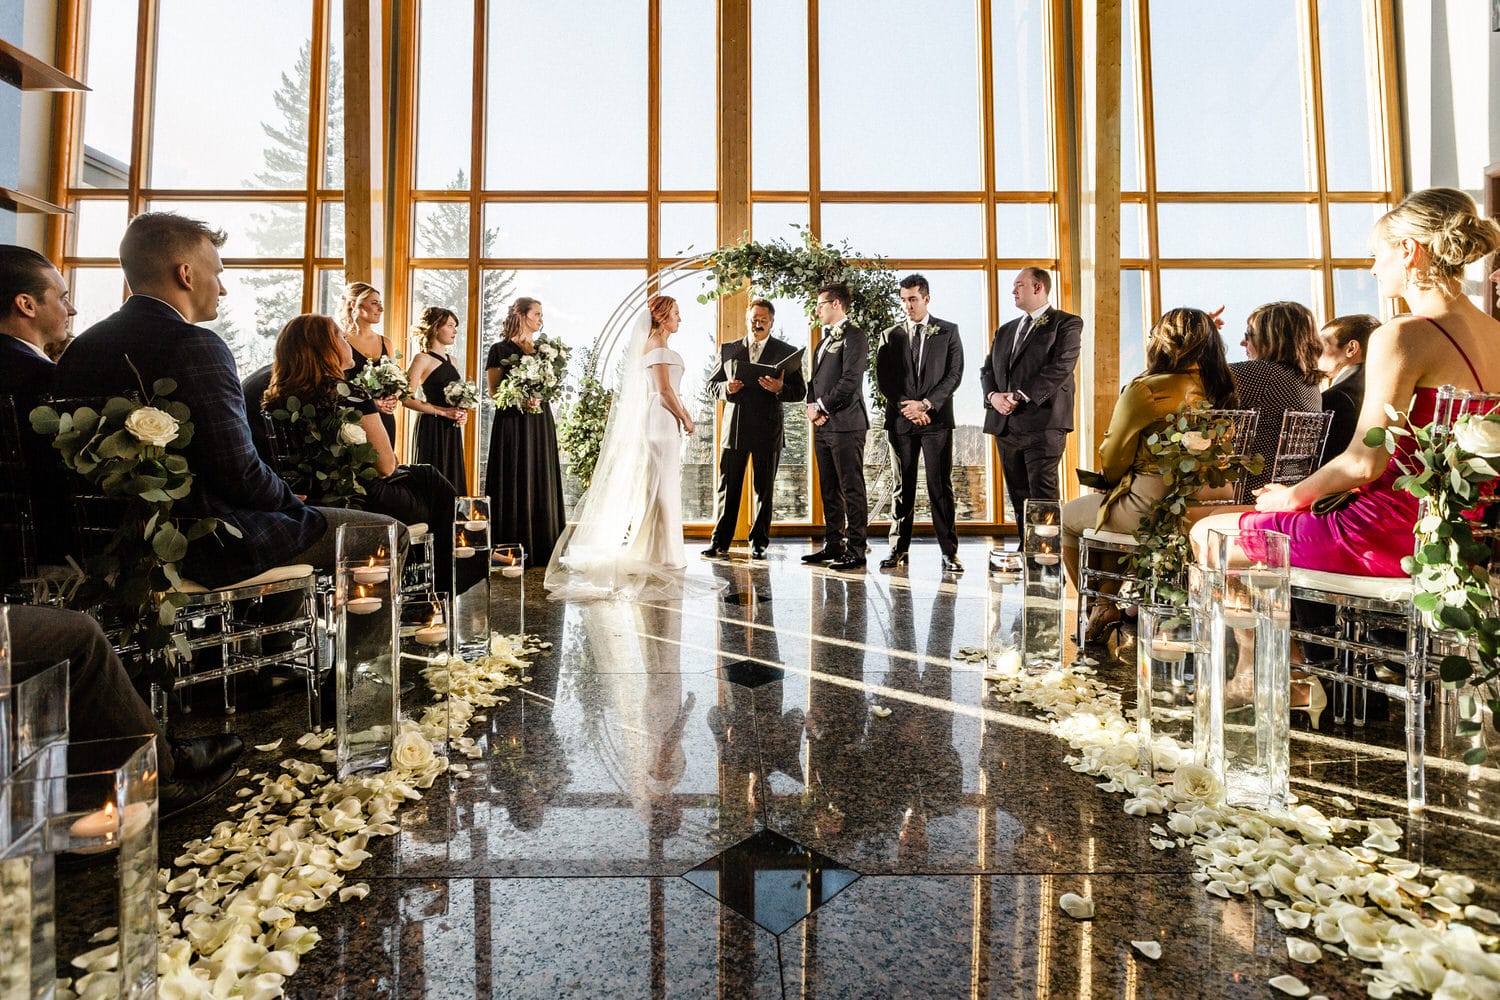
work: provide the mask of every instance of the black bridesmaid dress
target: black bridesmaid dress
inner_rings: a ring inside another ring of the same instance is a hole
[[[447,417],[419,412],[416,419],[414,437],[414,462],[431,465],[449,481],[461,496],[468,490],[463,443],[464,439],[463,428]],[[440,407],[452,406],[443,392],[448,385],[462,381],[458,370],[447,355],[428,351],[428,355],[438,361],[438,366],[422,381],[423,398],[432,405]]]
[[[345,373],[345,380],[350,381],[361,371],[371,363],[371,359],[366,358],[358,349],[354,349],[351,344],[353,364]],[[393,414],[380,413],[381,421],[386,430],[393,448],[396,442],[396,422]],[[388,357],[388,352],[382,336],[380,358]]]
[[[528,566],[546,566],[566,523],[554,417],[548,402],[543,400],[539,414],[513,409],[497,409],[494,418],[485,483],[486,493],[491,499],[494,543],[520,542],[525,548]],[[501,340],[490,347],[485,367],[502,369],[505,358],[523,353],[520,347],[509,340]]]

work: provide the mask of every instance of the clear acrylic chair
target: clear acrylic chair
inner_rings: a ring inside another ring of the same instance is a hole
[[[1331,411],[1310,412],[1287,411],[1284,415],[1270,482],[1285,485],[1293,485],[1304,479],[1320,466],[1333,416]]]

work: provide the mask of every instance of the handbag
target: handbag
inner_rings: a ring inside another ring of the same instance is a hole
[[[1355,488],[1341,491],[1325,495],[1314,501],[1310,508],[1313,513],[1320,514],[1326,514],[1342,509],[1350,504],[1359,494],[1359,490]]]

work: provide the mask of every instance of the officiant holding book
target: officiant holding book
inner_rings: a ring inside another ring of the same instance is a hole
[[[754,514],[749,533],[752,559],[765,559],[769,541],[775,479],[783,443],[783,403],[801,401],[807,393],[803,372],[803,350],[771,335],[775,312],[772,302],[755,298],[746,311],[747,337],[720,345],[720,365],[709,379],[709,386],[726,405],[722,425],[718,486],[716,504],[718,515],[709,547],[702,552],[704,558],[714,559],[727,555],[736,530],[747,463],[753,467]]]

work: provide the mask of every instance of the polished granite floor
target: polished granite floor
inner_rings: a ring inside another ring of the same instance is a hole
[[[1148,821],[1124,815],[1121,802],[1063,764],[1065,748],[1028,710],[987,699],[979,665],[954,658],[960,648],[984,643],[987,539],[963,543],[964,577],[941,578],[935,545],[917,544],[909,571],[843,575],[800,565],[805,542],[774,545],[769,562],[693,563],[692,579],[718,582],[676,603],[562,606],[540,600],[540,572],[527,574],[526,627],[556,644],[532,666],[532,684],[478,728],[484,752],[471,777],[442,782],[400,814],[400,834],[372,843],[373,857],[358,873],[372,894],[314,915],[323,940],[287,985],[291,997],[1269,997],[1268,978],[1291,971],[1327,997],[1364,995],[1359,963],[1325,960],[1311,967],[1292,964],[1272,912],[1255,903],[1205,895],[1186,851],[1152,848]],[[1433,764],[1431,811],[1407,824],[1398,712],[1396,722],[1370,726],[1371,745],[1326,717],[1319,734],[1299,714],[1293,741],[1293,791],[1314,804],[1342,795],[1370,815],[1392,815],[1406,825],[1409,856],[1473,875],[1488,891],[1500,865],[1496,772]],[[269,707],[241,712],[234,723],[252,743],[300,733],[302,705],[291,695]],[[163,826],[163,856],[222,817],[228,791],[206,809]],[[1062,892],[1090,895],[1099,907],[1094,921],[1072,921],[1056,905]],[[1160,940],[1163,956],[1151,962],[1131,949],[1131,939]],[[63,901],[71,925],[88,924],[88,901]],[[247,766],[261,770],[285,751],[247,754]],[[1102,673],[1125,684],[1130,670],[1105,658]]]

